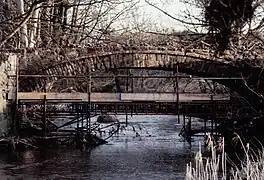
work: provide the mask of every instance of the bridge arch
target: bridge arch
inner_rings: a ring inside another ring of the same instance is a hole
[[[232,62],[229,62],[222,58],[213,58],[205,52],[186,52],[174,50],[126,50],[128,51],[123,51],[105,52],[97,53],[75,59],[66,60],[49,66],[42,70],[42,74],[53,75],[75,75],[88,74],[89,68],[94,71],[108,71],[112,69],[119,68],[150,68],[162,70],[168,70],[170,71],[175,70],[177,64],[179,68],[179,72],[187,73],[187,74],[204,77],[208,76],[217,77],[235,77],[238,75],[234,73],[226,73],[229,72],[238,72],[233,70]]]
[[[144,68],[166,68],[171,69],[175,68],[175,64],[180,64],[199,61],[208,62],[214,62],[207,53],[200,54],[193,52],[185,53],[187,52],[177,51],[151,50],[145,50],[141,51],[133,50],[129,50],[127,51],[103,52],[89,55],[87,56],[66,60],[50,65],[43,69],[42,68],[42,73],[52,75],[74,75],[86,73],[90,67],[93,71],[97,70],[101,70],[105,71],[116,68],[125,68],[129,67]],[[219,58],[217,61],[224,60]]]

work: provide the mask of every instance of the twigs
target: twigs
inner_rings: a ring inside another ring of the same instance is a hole
[[[241,75],[243,81],[245,86],[246,86],[248,90],[249,90],[254,94],[258,96],[259,98],[264,99],[263,95],[262,94],[257,92],[250,87],[249,87],[247,82],[243,76]]]

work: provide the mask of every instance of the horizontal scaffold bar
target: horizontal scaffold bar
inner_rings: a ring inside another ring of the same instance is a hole
[[[113,78],[117,77],[118,78],[176,78],[174,77],[183,78],[187,78],[197,80],[205,79],[206,80],[240,80],[243,78],[239,77],[193,77],[192,75],[188,75],[177,74],[173,75],[144,75],[140,76],[132,75],[120,75],[112,76],[114,75],[102,76],[91,76],[91,78]],[[17,76],[21,77],[25,77],[40,78],[73,78],[84,79],[89,78],[89,76],[83,75],[37,75],[31,74],[33,75],[27,74],[22,74]],[[10,77],[16,77],[16,75],[7,75]]]

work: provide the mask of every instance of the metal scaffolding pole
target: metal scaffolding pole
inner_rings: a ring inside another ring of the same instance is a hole
[[[47,102],[46,98],[47,100],[46,95],[44,95],[43,106],[43,114],[44,128],[44,135],[45,139],[47,135]]]
[[[89,109],[88,116],[89,130],[89,134],[91,134],[91,68],[89,65],[89,81],[88,85],[89,83],[88,94],[88,104],[89,102],[88,107],[89,105],[88,109],[89,107],[88,111]]]
[[[16,136],[17,134],[17,123],[18,113],[17,115],[18,111],[18,102],[19,104],[18,100],[19,84],[19,60],[17,56],[16,58],[16,87],[15,102],[15,114],[13,122],[13,132]]]
[[[176,66],[176,84],[177,98],[177,109],[178,123],[180,123],[180,112],[179,107],[180,109],[179,98],[179,77],[178,64]]]

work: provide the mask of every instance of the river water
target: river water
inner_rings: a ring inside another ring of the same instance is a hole
[[[40,150],[28,151],[14,155],[0,154],[0,180],[11,179],[24,179],[28,180],[33,179],[71,179],[112,180],[165,180],[174,179],[172,180],[184,179],[186,164],[193,160],[193,155],[198,149],[199,144],[204,140],[201,138],[194,138],[191,145],[178,136],[181,126],[177,125],[177,119],[173,116],[134,116],[129,118],[129,126],[121,133],[109,139],[109,143],[83,152],[73,149],[65,148],[61,148],[54,150]],[[139,132],[140,136],[137,136],[132,128],[141,127]],[[120,119],[125,120],[122,116]]]

